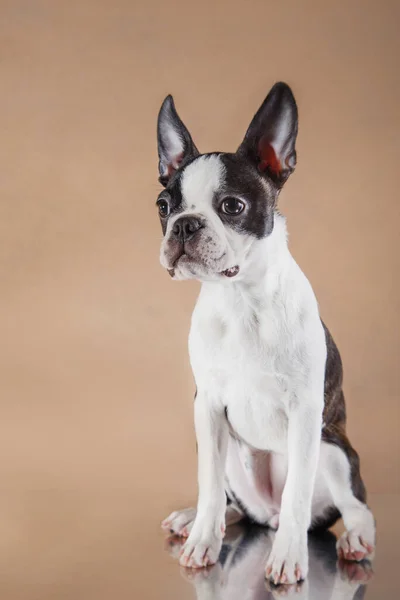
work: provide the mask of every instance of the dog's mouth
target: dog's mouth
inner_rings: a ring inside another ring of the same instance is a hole
[[[240,270],[238,265],[237,265],[235,266],[234,266],[221,272],[221,274],[227,277],[231,278],[236,276],[239,273],[239,269]]]
[[[234,266],[221,272],[220,274],[225,276],[226,277],[230,278],[234,277],[238,274],[240,269],[238,265]],[[175,268],[170,268],[172,269],[168,269],[168,271],[169,275],[173,278],[175,274]]]

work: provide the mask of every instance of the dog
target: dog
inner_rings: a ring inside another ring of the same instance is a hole
[[[311,285],[289,252],[285,219],[278,211],[277,202],[281,189],[296,166],[296,141],[298,129],[298,109],[292,92],[287,83],[275,83],[251,122],[242,142],[235,153],[216,152],[201,154],[176,110],[172,95],[164,99],[158,118],[159,179],[163,189],[156,200],[163,233],[160,262],[174,280],[197,279],[203,284],[192,317],[189,339],[189,353],[196,386],[194,416],[198,453],[198,508],[174,512],[161,525],[167,530],[187,538],[180,555],[181,566],[198,568],[217,563],[226,526],[245,518],[276,530],[264,575],[275,584],[293,584],[307,577],[308,565],[307,531],[329,528],[342,516],[346,530],[336,543],[339,557],[353,562],[371,558],[375,548],[375,520],[366,503],[366,491],[361,477],[359,457],[347,438],[345,402],[342,387],[342,363],[336,344],[322,320]]]

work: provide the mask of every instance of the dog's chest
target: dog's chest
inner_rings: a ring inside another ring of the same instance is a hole
[[[273,304],[267,307],[246,305],[236,312],[232,310],[223,315],[217,312],[204,318],[194,319],[190,338],[190,353],[192,366],[197,385],[217,402],[222,402],[225,407],[230,425],[237,435],[256,448],[269,450],[282,451],[286,445],[287,421],[286,408],[297,374],[301,373],[301,341],[293,330],[288,334],[287,321],[280,306]]]

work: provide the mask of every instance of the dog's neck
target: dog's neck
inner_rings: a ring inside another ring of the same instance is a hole
[[[286,222],[285,218],[276,212],[273,231],[269,236],[262,240],[250,241],[243,263],[241,265],[241,271],[234,281],[208,282],[203,283],[203,291],[212,294],[223,295],[230,298],[251,296],[253,298],[265,298],[276,293],[284,284],[285,274],[293,260],[288,248]]]

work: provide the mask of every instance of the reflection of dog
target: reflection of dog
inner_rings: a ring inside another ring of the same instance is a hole
[[[189,535],[180,560],[183,566],[199,567],[217,562],[226,524],[246,516],[257,523],[278,528],[267,564],[267,576],[278,583],[293,583],[304,578],[308,570],[307,529],[330,526],[342,514],[347,530],[338,542],[339,555],[359,562],[372,552],[375,539],[374,519],[366,504],[365,488],[360,476],[358,457],[346,435],[341,359],[333,339],[321,321],[312,287],[288,251],[285,220],[276,210],[279,192],[296,165],[297,107],[291,91],[286,84],[275,85],[254,118],[237,152],[200,155],[189,133],[178,116],[171,97],[166,98],[159,115],[158,130],[160,181],[165,187],[157,200],[164,237],[161,250],[161,262],[174,279],[196,278],[203,284],[193,316],[189,341],[191,362],[196,382],[195,420],[199,462],[199,496],[197,509],[172,514],[164,523],[165,528]]]
[[[306,581],[287,586],[275,586],[265,581],[263,569],[273,543],[273,535],[270,530],[257,527],[246,528],[238,525],[229,529],[224,540],[218,563],[203,570],[197,570],[182,568],[182,575],[195,586],[197,600],[270,600],[285,597],[294,597],[299,600],[362,600],[365,594],[366,584],[372,576],[371,564],[366,561],[361,563],[344,561],[337,562],[335,536],[329,532],[309,536],[309,550],[310,564],[309,575]],[[183,543],[182,537],[175,536],[167,539],[167,546],[172,555],[178,555]]]

